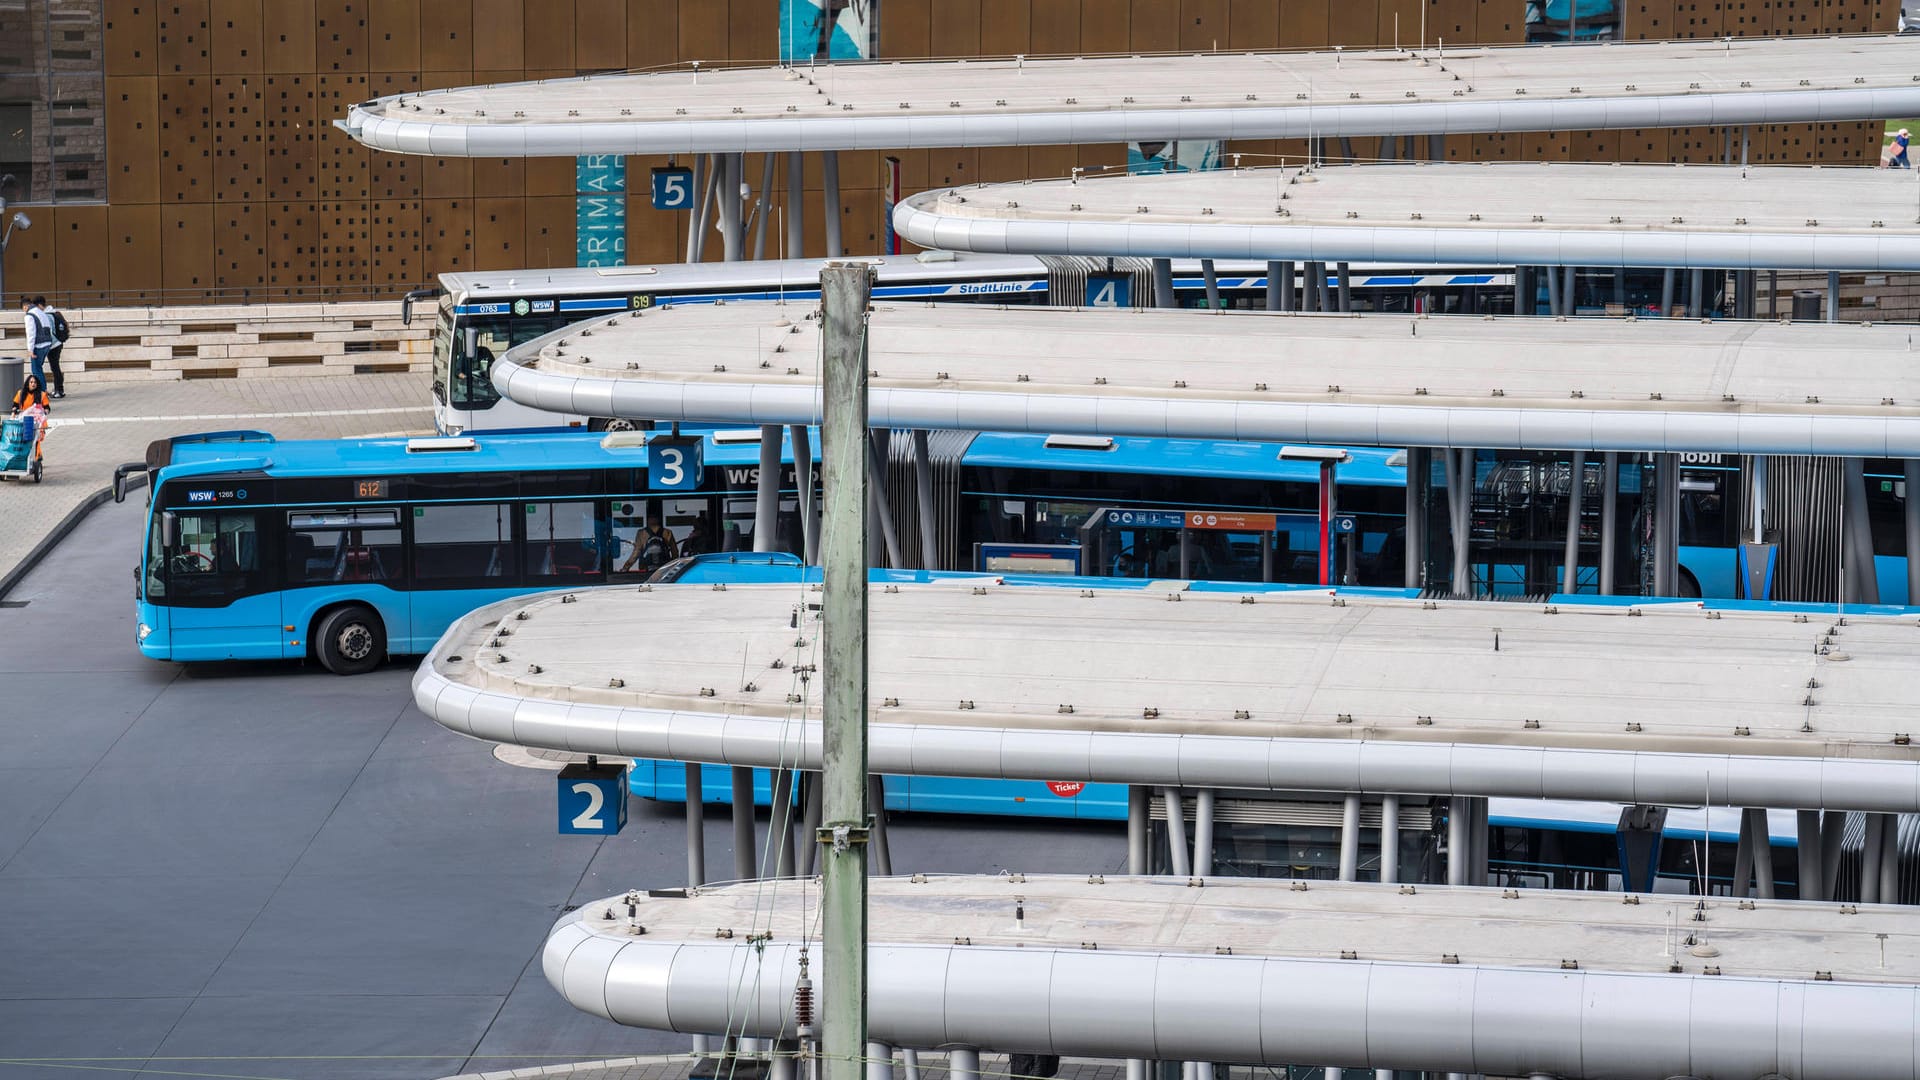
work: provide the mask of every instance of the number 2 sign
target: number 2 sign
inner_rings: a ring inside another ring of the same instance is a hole
[[[558,827],[561,835],[616,835],[627,822],[626,801],[627,787],[625,766],[572,764],[562,769],[558,780]]]

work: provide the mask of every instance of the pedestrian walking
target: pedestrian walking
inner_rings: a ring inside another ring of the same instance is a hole
[[[45,384],[45,362],[55,339],[50,324],[40,316],[31,298],[22,296],[21,307],[24,318],[24,327],[31,357],[30,364],[31,373],[41,385]]]
[[[64,345],[70,336],[70,326],[63,313],[51,305],[44,296],[36,296],[34,301],[36,309],[49,326],[54,339],[47,356],[47,367],[50,378],[51,397],[62,400],[65,396],[63,372],[61,366],[61,357]]]
[[[1903,168],[1911,167],[1908,152],[1910,137],[1908,129],[1899,129],[1883,153],[1883,165],[1888,167]]]

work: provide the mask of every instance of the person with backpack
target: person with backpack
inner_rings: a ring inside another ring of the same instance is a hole
[[[633,570],[637,564],[643,572],[649,572],[678,557],[678,547],[673,534],[663,526],[660,514],[656,510],[648,513],[644,526],[634,538],[632,552],[619,570],[624,573]]]
[[[64,381],[60,360],[64,345],[70,336],[70,327],[62,312],[48,303],[44,296],[35,296],[34,304],[42,319],[47,322],[53,336],[53,342],[47,354],[47,366],[50,377],[51,397],[62,400],[65,396]]]
[[[25,333],[31,357],[30,364],[31,373],[42,386],[46,383],[45,362],[54,341],[51,327],[39,314],[31,298],[23,296],[21,300]]]

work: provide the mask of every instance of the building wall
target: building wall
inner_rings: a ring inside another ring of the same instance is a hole
[[[76,305],[223,298],[389,297],[442,271],[571,265],[575,257],[573,160],[440,160],[370,153],[331,126],[351,102],[400,91],[701,62],[772,63],[777,49],[777,0],[106,0],[104,23],[107,202],[44,207],[30,232],[16,234],[6,265],[8,291],[46,291]],[[1522,41],[1526,0],[1305,0],[881,0],[881,57],[1029,55],[1393,45],[1425,37],[1453,43]],[[1897,0],[1620,0],[1619,37],[1810,33],[1891,28]],[[1445,154],[1459,160],[1712,160],[1723,150],[1718,129],[1558,132],[1451,138]],[[904,191],[952,183],[1065,175],[1072,169],[1122,166],[1123,146],[901,151]],[[1874,124],[1755,130],[1753,161],[1869,161],[1880,139]],[[628,262],[680,261],[685,251],[686,215],[649,209],[646,175],[665,159],[629,159]],[[843,233],[849,252],[876,251],[881,241],[882,152],[842,154]],[[1228,147],[1250,165],[1303,154],[1298,142],[1252,141]],[[807,255],[823,251],[817,158],[808,161]],[[784,169],[776,169],[768,255],[783,254]],[[745,176],[758,190],[764,159],[750,155]]]

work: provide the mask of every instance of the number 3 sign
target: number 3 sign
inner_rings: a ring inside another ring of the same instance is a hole
[[[558,780],[558,827],[561,835],[614,835],[619,833],[627,820],[626,804],[627,784],[625,766],[572,764],[562,769]]]

